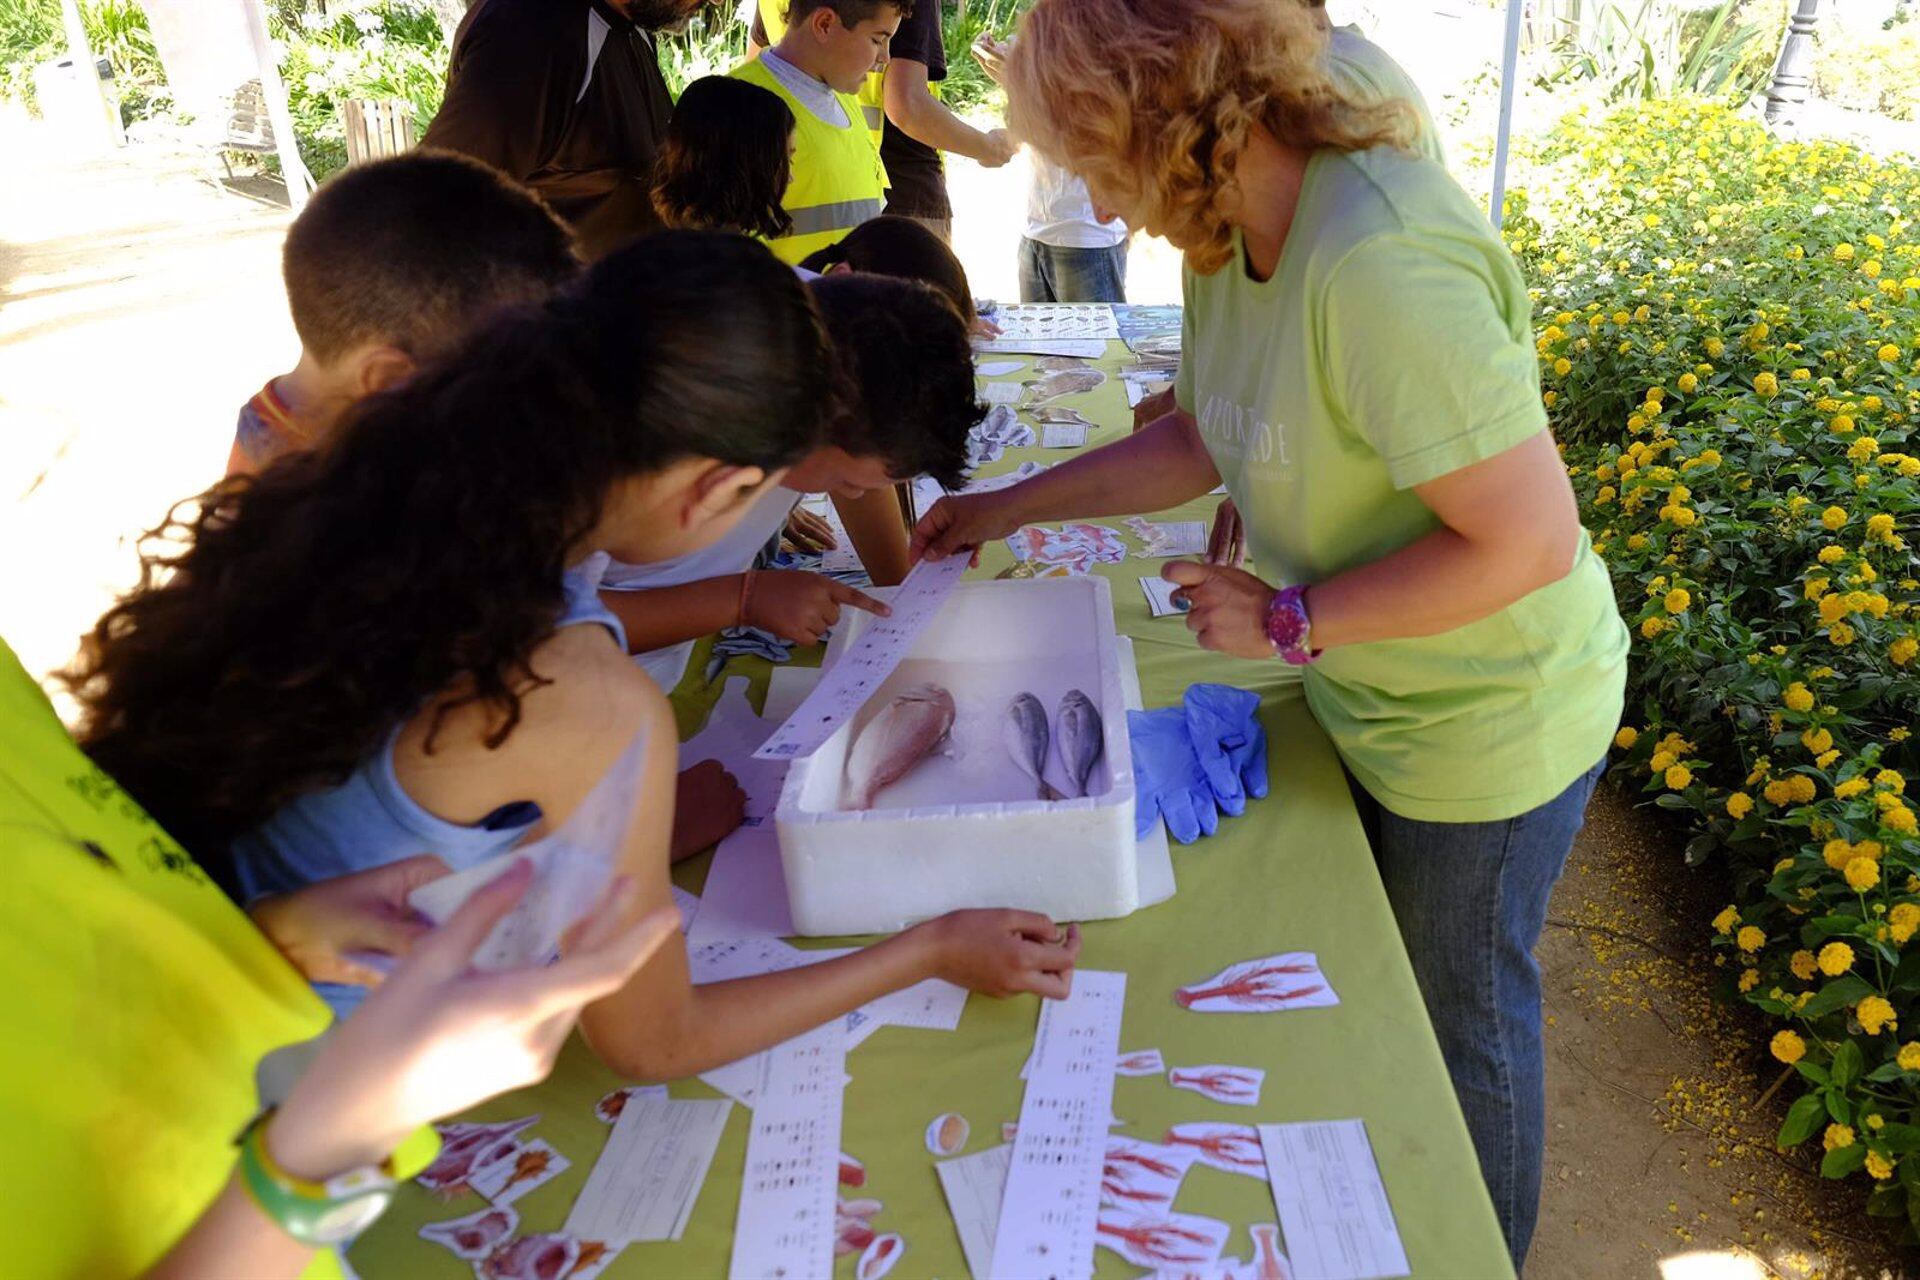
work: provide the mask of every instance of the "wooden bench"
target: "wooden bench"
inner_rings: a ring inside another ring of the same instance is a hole
[[[259,79],[253,78],[243,83],[232,96],[225,130],[217,145],[228,179],[234,176],[227,156],[228,152],[237,151],[263,155],[277,154],[277,145],[272,124]]]
[[[411,103],[403,99],[359,100],[350,98],[341,106],[349,166],[401,153],[411,148],[415,142]]]

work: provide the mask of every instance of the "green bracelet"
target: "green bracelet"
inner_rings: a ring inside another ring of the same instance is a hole
[[[243,1184],[258,1207],[294,1240],[311,1247],[325,1247],[351,1240],[379,1217],[392,1200],[397,1184],[389,1168],[366,1166],[349,1170],[319,1183],[296,1177],[277,1166],[266,1148],[265,1134],[274,1110],[269,1109],[249,1125],[241,1136],[239,1165]]]

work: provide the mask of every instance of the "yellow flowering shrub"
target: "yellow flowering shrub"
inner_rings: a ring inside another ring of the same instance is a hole
[[[1920,169],[1831,142],[1786,142],[1720,105],[1676,99],[1572,116],[1528,157],[1523,189],[1510,198],[1507,234],[1533,289],[1541,372],[1557,392],[1548,414],[1634,637],[1628,687],[1635,732],[1616,740],[1616,774],[1694,825],[1685,859],[1727,858],[1734,895],[1703,936],[1726,956],[1724,991],[1775,1018],[1769,1049],[1804,1085],[1778,1138],[1788,1148],[1822,1137],[1822,1172],[1874,1184],[1870,1208],[1920,1221],[1920,1122],[1920,1044],[1896,1039],[1920,1021],[1920,820],[1904,795],[1905,775],[1920,767],[1912,731],[1920,716],[1920,486]]]

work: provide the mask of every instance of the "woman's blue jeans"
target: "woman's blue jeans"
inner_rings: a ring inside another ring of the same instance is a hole
[[[1604,764],[1603,759],[1553,800],[1511,819],[1476,824],[1414,821],[1391,813],[1349,780],[1517,1272],[1525,1260],[1537,1218],[1545,1137],[1545,1096],[1541,981],[1533,950],[1544,924],[1551,889],[1559,878]]]

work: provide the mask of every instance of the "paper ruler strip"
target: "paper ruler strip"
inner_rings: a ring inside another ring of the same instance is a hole
[[[836,1019],[768,1051],[766,1072],[753,1113],[728,1280],[830,1280],[833,1271],[845,1059],[845,1021]]]
[[[1123,1013],[1126,978],[1125,973],[1078,970],[1068,1000],[1043,1003],[992,1257],[991,1276],[1026,1276],[1034,1280],[1084,1280],[1092,1274],[1101,1178],[1107,1149],[1114,1078]]]
[[[921,561],[887,600],[892,612],[887,618],[874,618],[823,674],[813,690],[787,720],[753,753],[756,759],[792,760],[812,754],[843,724],[854,715],[906,655],[917,635],[945,602],[968,568],[969,556],[957,555],[938,561]]]

